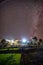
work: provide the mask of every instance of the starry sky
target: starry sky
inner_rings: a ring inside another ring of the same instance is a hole
[[[13,39],[17,39],[15,38],[19,39],[24,37],[29,39],[31,37],[36,36],[40,38],[43,38],[43,2],[41,2],[41,0],[36,1],[38,0],[19,0],[21,1],[17,0],[13,1],[15,0],[10,0],[6,2],[5,2],[0,5],[0,38],[6,38]]]

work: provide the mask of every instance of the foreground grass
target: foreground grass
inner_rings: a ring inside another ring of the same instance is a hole
[[[19,65],[21,57],[21,54],[0,54],[0,65]]]
[[[1,48],[0,51],[2,51],[5,50],[3,51],[8,50],[19,50],[19,48]]]

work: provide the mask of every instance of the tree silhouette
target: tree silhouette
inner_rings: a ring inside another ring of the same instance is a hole
[[[33,39],[37,41],[37,37],[36,36],[31,39]]]
[[[6,40],[4,39],[1,40],[2,46],[2,47],[6,47],[7,45]]]
[[[39,48],[40,46],[43,47],[43,40],[41,39],[39,39],[38,46]]]

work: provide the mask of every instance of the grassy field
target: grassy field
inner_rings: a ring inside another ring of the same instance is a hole
[[[21,57],[21,54],[0,54],[0,65],[19,65]]]
[[[7,50],[19,50],[19,48],[1,48],[0,51]]]

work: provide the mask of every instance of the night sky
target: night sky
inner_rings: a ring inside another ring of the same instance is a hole
[[[21,0],[23,1],[15,0],[10,0],[1,4],[0,5],[0,38],[4,38],[13,39],[19,39],[24,37],[29,39],[31,37],[36,36],[40,38],[43,38],[43,2],[40,1],[42,0],[35,1],[37,0]]]

